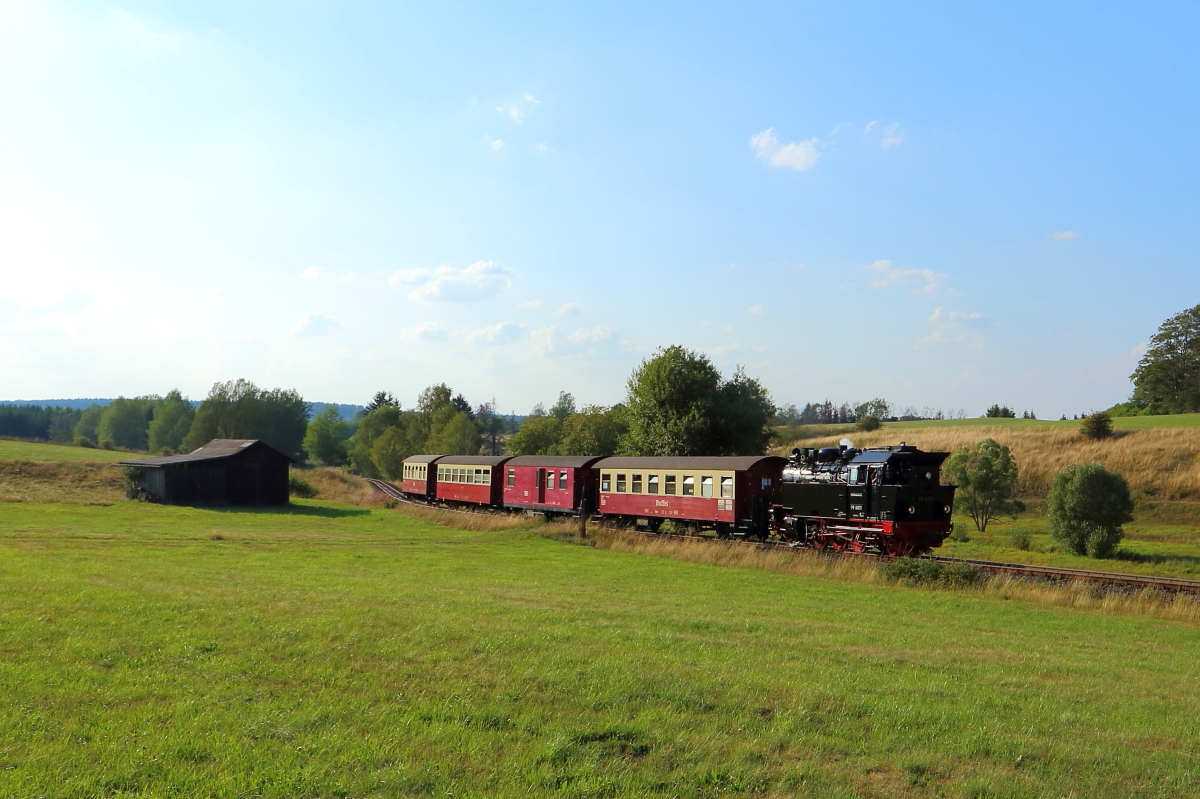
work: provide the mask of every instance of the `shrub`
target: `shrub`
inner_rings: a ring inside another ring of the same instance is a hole
[[[310,499],[316,496],[318,492],[315,488],[308,483],[293,475],[291,475],[288,482],[289,494],[301,498]]]
[[[952,523],[950,538],[954,542],[964,543],[970,541],[966,525],[962,523]]]
[[[99,441],[99,448],[107,450],[114,450],[116,445],[113,439],[109,438],[104,438]]]
[[[1132,520],[1133,503],[1125,480],[1119,473],[1107,471],[1100,463],[1071,464],[1053,478],[1047,502],[1047,512],[1052,538],[1072,553],[1098,558],[1111,557],[1123,536],[1122,525]]]
[[[1107,412],[1101,411],[1085,417],[1081,424],[1081,432],[1084,437],[1093,440],[1099,440],[1111,437],[1113,432],[1113,427],[1111,417]]]
[[[1033,547],[1033,541],[1031,532],[1023,528],[1015,528],[1009,533],[1010,544],[1015,548],[1022,551],[1030,551]]]
[[[881,571],[886,578],[911,585],[939,585],[949,587],[957,587],[972,584],[978,581],[981,572],[967,564],[945,564],[932,560],[912,558],[900,558],[881,565]]]
[[[878,417],[871,415],[867,415],[860,418],[857,422],[855,426],[858,431],[869,432],[877,430],[882,427],[882,422]]]
[[[96,443],[90,438],[86,436],[80,435],[74,437],[73,442],[76,446],[87,448],[96,448]]]

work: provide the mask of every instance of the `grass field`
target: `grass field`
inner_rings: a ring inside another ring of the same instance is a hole
[[[39,462],[85,462],[112,463],[133,458],[146,457],[145,454],[106,450],[10,439],[0,439],[0,461],[17,460]]]
[[[376,508],[308,500],[282,512],[186,509],[129,503],[101,506],[23,502],[0,505],[0,797],[263,796],[800,796],[867,797],[1185,796],[1200,790],[1195,754],[1200,743],[1200,645],[1195,624],[1087,613],[970,593],[899,588],[706,565],[564,544],[520,528],[497,532],[462,532]]]

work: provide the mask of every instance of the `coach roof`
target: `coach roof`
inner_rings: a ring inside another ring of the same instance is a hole
[[[459,465],[482,466],[495,466],[511,459],[512,456],[478,456],[456,455],[441,456],[441,459],[438,465]]]
[[[595,468],[604,469],[682,470],[747,471],[764,462],[776,462],[780,465],[786,463],[786,459],[778,456],[761,456],[689,457],[614,457],[601,460],[595,464]]]
[[[601,456],[553,456],[529,455],[513,457],[507,465],[511,467],[541,467],[564,468],[585,468],[602,459]]]

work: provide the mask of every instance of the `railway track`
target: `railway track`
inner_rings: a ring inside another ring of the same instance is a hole
[[[1091,583],[1096,585],[1127,590],[1144,589],[1200,596],[1200,581],[1141,575],[958,558],[931,555],[926,558],[940,563],[969,566],[990,574],[1001,574],[1057,583]],[[784,542],[741,540],[720,540],[709,536],[643,532],[636,531],[638,535],[664,540],[681,540],[710,542],[714,545],[727,546],[747,546],[766,549],[800,549]],[[416,503],[409,499],[394,485],[382,480],[364,478],[375,490],[401,502],[420,507],[430,507],[422,503]],[[885,562],[891,559],[885,556],[842,552],[824,554],[831,557],[849,556]],[[450,508],[442,508],[451,512],[468,513],[474,512]]]

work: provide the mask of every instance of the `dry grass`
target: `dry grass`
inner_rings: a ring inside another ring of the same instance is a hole
[[[895,583],[885,577],[876,562],[854,557],[829,556],[809,550],[751,546],[735,543],[724,545],[713,541],[654,538],[611,529],[591,528],[590,543],[600,549],[662,557],[709,565],[763,570],[799,577],[815,577],[868,585],[887,585]],[[1186,595],[1173,595],[1151,590],[1128,593],[1100,590],[1093,583],[1060,584],[1036,582],[998,575],[975,584],[936,589],[962,591],[993,599],[1012,600],[1100,613],[1200,623],[1200,602]]]
[[[1011,449],[1020,470],[1019,496],[1045,497],[1054,474],[1071,464],[1096,461],[1121,473],[1137,495],[1162,500],[1200,499],[1200,429],[1149,429],[1124,431],[1109,440],[1093,441],[1083,438],[1075,428],[1041,427],[1011,428],[993,427],[951,427],[896,431],[885,428],[871,433],[856,433],[852,437],[857,447],[896,445],[902,441],[928,451],[952,451],[961,444],[969,446],[982,439],[990,437]],[[835,446],[839,436],[802,443],[806,446]]]
[[[122,469],[114,465],[90,462],[38,462],[22,460],[0,461],[0,502],[60,502],[82,504],[111,503],[125,500]]]
[[[349,474],[335,467],[313,467],[315,468],[291,469],[291,475],[309,485],[317,491],[316,497],[320,499],[367,506],[379,506],[383,500],[368,484],[356,475]]]

